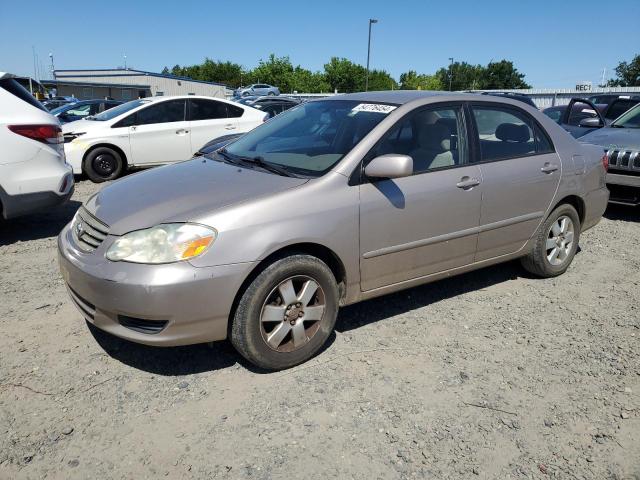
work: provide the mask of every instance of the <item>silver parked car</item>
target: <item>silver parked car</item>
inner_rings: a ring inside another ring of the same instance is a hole
[[[234,91],[234,97],[259,96],[266,96],[281,95],[278,87],[266,84],[253,84],[246,87],[240,87]]]
[[[552,277],[563,273],[572,261],[582,232],[598,223],[608,201],[602,148],[579,144],[552,120],[518,100],[468,94],[440,94],[398,91],[351,94],[309,102],[279,115],[211,155],[125,177],[90,198],[59,236],[59,263],[71,297],[83,316],[97,327],[125,339],[151,345],[183,345],[229,338],[238,351],[252,362],[266,369],[287,368],[309,359],[322,347],[334,328],[338,307],[515,258],[537,276]]]

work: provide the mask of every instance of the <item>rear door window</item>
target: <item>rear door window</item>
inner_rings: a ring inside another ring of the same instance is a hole
[[[219,119],[227,118],[228,114],[227,109],[227,104],[215,100],[193,99],[189,101],[189,113],[190,111],[189,119],[192,121]]]
[[[480,161],[485,162],[536,154],[536,143],[530,120],[524,112],[511,108],[505,108],[498,106],[489,106],[473,105],[472,110],[476,126],[477,138],[480,148]]]
[[[244,109],[235,105],[227,105],[228,111],[228,117],[231,118],[238,118],[242,116],[244,112]]]
[[[8,78],[0,80],[0,87],[15,96],[29,104],[43,111],[48,112],[48,110],[32,95],[13,78]]]
[[[154,104],[141,110],[136,113],[136,124],[139,125],[178,122],[185,120],[185,100],[172,100]]]

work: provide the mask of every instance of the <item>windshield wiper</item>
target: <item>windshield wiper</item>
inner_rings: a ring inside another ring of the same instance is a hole
[[[263,169],[283,176],[292,177],[297,177],[293,173],[284,168],[270,162],[265,161],[261,156],[250,157],[238,156],[239,159],[245,162],[252,163]]]
[[[217,150],[206,155],[204,156],[208,157],[212,154],[216,154],[216,153],[221,156],[224,160],[231,164],[235,165],[239,165],[239,163],[234,157],[234,156],[226,151],[226,147],[221,149]]]

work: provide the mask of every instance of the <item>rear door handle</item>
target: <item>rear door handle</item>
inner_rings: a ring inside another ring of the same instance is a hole
[[[230,130],[232,130],[236,128],[236,126],[232,124],[227,124],[225,127],[225,129]]]
[[[541,171],[546,174],[550,174],[559,169],[558,165],[553,164],[546,162],[542,168],[541,166]]]
[[[476,178],[469,177],[464,175],[456,185],[457,188],[460,188],[466,190],[472,189],[473,187],[477,186],[482,182]]]
[[[182,135],[188,133],[188,130],[182,129],[177,129],[175,133],[179,135]]]

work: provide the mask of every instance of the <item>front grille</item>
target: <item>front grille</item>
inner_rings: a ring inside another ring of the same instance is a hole
[[[613,150],[613,149],[606,152],[609,162],[609,167],[615,169],[640,172],[640,151]]]
[[[69,286],[67,284],[68,291],[70,296],[72,300],[76,306],[87,319],[93,320],[95,316],[96,311],[95,306],[83,298]]]
[[[122,315],[118,315],[118,321],[124,327],[137,332],[147,334],[155,334],[161,332],[169,322],[165,320],[149,320],[136,318]]]
[[[87,211],[84,207],[80,207],[74,218],[71,228],[73,238],[80,249],[86,252],[92,252],[100,246],[109,233],[109,227],[105,224],[101,222]]]

